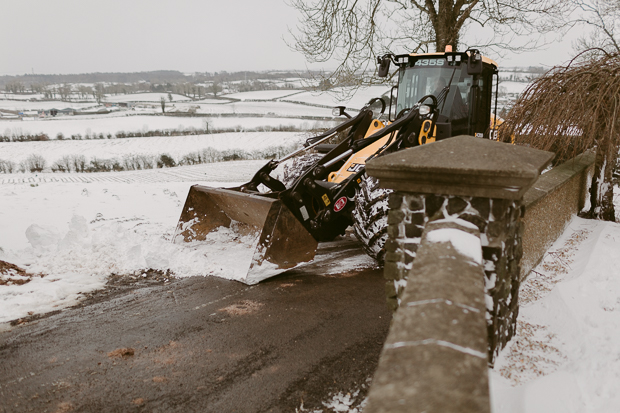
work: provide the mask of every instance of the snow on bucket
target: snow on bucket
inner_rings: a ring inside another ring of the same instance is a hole
[[[240,274],[235,278],[247,284],[254,284],[301,264],[313,260],[318,243],[290,211],[278,198],[244,193],[233,189],[213,188],[194,184],[190,190],[175,233],[174,242],[182,242],[205,241],[209,235],[222,230],[228,234],[232,231],[234,235],[221,242],[227,242],[238,251],[244,251],[245,257],[240,256],[235,261],[249,263],[245,274]],[[213,240],[213,236],[208,237]]]

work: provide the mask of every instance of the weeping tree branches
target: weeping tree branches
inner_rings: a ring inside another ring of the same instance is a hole
[[[555,151],[559,158],[565,159],[592,148],[596,148],[596,157],[595,170],[590,194],[591,208],[590,213],[593,218],[615,221],[613,201],[612,173],[616,162],[620,140],[620,53],[609,54],[599,48],[597,58],[577,63],[575,59],[565,67],[556,67],[530,85],[515,105],[502,126],[502,138],[507,142],[513,134],[517,143],[528,144],[539,149]],[[586,52],[591,56],[594,51],[590,50]]]
[[[452,45],[455,50],[459,48],[462,36],[468,31],[479,33],[485,27],[487,37],[467,46],[494,48],[498,51],[530,49],[537,45],[522,41],[528,34],[553,32],[566,24],[565,17],[575,5],[564,0],[504,0],[500,2],[492,0],[288,0],[301,14],[301,23],[294,34],[294,49],[304,54],[309,62],[337,61],[338,67],[328,77],[336,84],[359,83],[369,83],[371,77],[359,79],[359,73],[374,67],[375,57],[388,53],[444,51],[446,45]]]

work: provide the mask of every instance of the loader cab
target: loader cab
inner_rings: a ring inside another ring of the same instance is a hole
[[[488,58],[480,56],[476,50],[471,52],[453,52],[413,55],[394,56],[394,60],[399,67],[398,85],[393,89],[392,100],[395,105],[389,114],[393,120],[402,110],[410,108],[426,95],[434,95],[438,100],[439,115],[436,124],[436,141],[463,134],[489,138],[491,133],[492,90],[493,76],[497,74],[497,64]],[[477,53],[477,60],[470,58],[473,53]]]

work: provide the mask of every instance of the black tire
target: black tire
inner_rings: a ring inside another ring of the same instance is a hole
[[[362,243],[367,254],[375,259],[382,265],[385,257],[385,244],[388,238],[387,227],[387,218],[389,209],[388,204],[388,199],[389,195],[392,191],[387,189],[379,188],[377,180],[364,174],[359,189],[356,194],[356,198],[355,207],[353,211],[354,230],[358,240]]]

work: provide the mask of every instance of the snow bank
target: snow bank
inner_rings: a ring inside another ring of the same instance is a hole
[[[549,250],[547,257],[535,270],[521,288],[521,306],[518,323],[518,334],[501,353],[491,374],[491,391],[495,412],[547,413],[552,412],[620,412],[620,312],[620,255],[617,250],[620,240],[620,224],[575,218],[563,235]]]
[[[113,273],[121,274],[136,273],[144,269],[171,270],[178,277],[198,275],[214,275],[233,279],[237,275],[235,249],[224,251],[221,243],[214,238],[201,243],[175,245],[171,241],[190,183],[122,184],[109,182],[85,184],[46,184],[34,187],[0,185],[0,259],[19,265],[31,273],[44,275],[24,285],[0,286],[0,323],[25,316],[30,312],[45,312],[75,304],[81,294],[103,287],[107,276]]]

